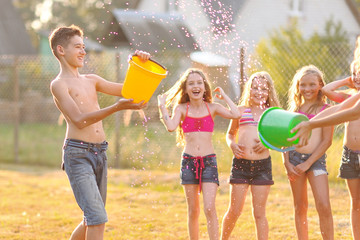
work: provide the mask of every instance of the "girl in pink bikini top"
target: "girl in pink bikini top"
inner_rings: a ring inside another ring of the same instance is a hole
[[[199,208],[200,204],[199,194],[203,188],[203,198],[204,204],[212,214],[207,215],[209,239],[219,239],[219,227],[215,203],[217,190],[219,182],[216,157],[212,141],[211,134],[205,133],[212,133],[214,129],[214,124],[213,117],[217,115],[226,118],[240,118],[240,113],[236,106],[220,87],[215,89],[217,98],[225,100],[229,108],[227,108],[220,104],[212,102],[212,95],[210,85],[202,71],[198,69],[188,69],[169,91],[162,95],[158,95],[158,103],[161,119],[167,130],[171,132],[177,130],[177,142],[183,144],[184,148],[181,160],[181,167],[180,174],[181,180],[187,200],[188,206],[188,223],[189,232],[193,236],[199,238],[199,226],[195,224],[196,218],[191,212],[201,212]],[[174,104],[173,115],[170,117],[166,107],[172,103]]]

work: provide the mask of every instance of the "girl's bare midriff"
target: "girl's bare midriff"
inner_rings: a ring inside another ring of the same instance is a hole
[[[256,153],[253,149],[259,139],[257,132],[257,126],[247,125],[243,126],[240,126],[238,130],[238,144],[243,145],[244,149],[244,154],[243,158],[249,160],[258,160],[265,159],[269,157],[269,152],[270,151],[266,150],[261,153]]]
[[[192,132],[188,133],[184,133],[184,137],[186,142],[186,145],[184,149],[184,152],[193,156],[204,156],[215,153],[214,152],[214,151],[212,143],[212,132]]]

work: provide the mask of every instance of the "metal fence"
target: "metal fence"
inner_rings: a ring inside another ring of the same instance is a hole
[[[0,145],[0,162],[7,162],[30,163],[53,166],[59,164],[61,156],[61,146],[65,132],[65,128],[61,121],[60,115],[53,102],[49,89],[49,84],[59,71],[58,63],[53,56],[0,56],[0,139],[4,143]],[[128,111],[123,111],[105,119],[104,124],[108,137],[112,140],[109,151],[112,161],[110,165],[117,167],[122,166],[128,167],[141,166],[151,167],[155,166],[170,167],[175,164],[181,150],[175,146],[175,136],[166,132],[158,119],[158,114],[156,97],[153,97],[144,113]],[[269,57],[268,61],[277,64],[269,65],[254,54],[245,53],[244,59],[234,62],[242,62],[237,66],[233,66],[227,70],[238,69],[231,76],[238,76],[233,86],[224,81],[233,99],[238,99],[239,95],[234,89],[242,82],[238,80],[242,72],[248,75],[252,72],[258,70],[264,70],[270,72],[275,83],[283,107],[286,107],[287,92],[292,78],[296,70],[304,65],[313,64],[324,70],[328,82],[338,79],[349,74],[349,67],[353,52],[347,47],[337,46],[336,56],[346,60],[340,65],[333,59],[320,59],[316,62],[311,56],[317,55],[321,57],[318,49],[294,52],[284,49],[282,58]],[[122,82],[125,76],[129,52],[124,50],[99,53],[89,53],[86,58],[85,66],[80,72],[87,73],[95,73],[111,81]],[[193,65],[188,55],[180,51],[166,51],[153,57],[168,68],[169,73],[167,78],[160,84],[155,95],[170,88],[185,69]],[[225,132],[229,122],[216,118],[216,128],[220,133],[215,136],[215,146],[230,154],[225,145]],[[99,100],[102,107],[115,103],[116,98],[103,95],[99,95]],[[339,150],[341,147],[338,142],[328,153],[336,158],[340,156]],[[336,127],[336,137],[341,139],[343,134],[342,127]]]

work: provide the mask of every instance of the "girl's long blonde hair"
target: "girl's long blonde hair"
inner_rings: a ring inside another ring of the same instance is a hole
[[[288,110],[291,111],[295,112],[299,110],[301,105],[304,103],[304,99],[300,92],[299,87],[300,80],[305,76],[311,74],[315,75],[319,81],[319,83],[321,87],[325,86],[324,75],[316,66],[312,65],[308,65],[303,67],[298,70],[297,71],[292,80],[292,83],[288,93],[289,98],[288,101]],[[316,103],[311,106],[310,106],[308,110],[306,110],[307,113],[311,113],[315,111],[318,107],[323,105],[326,101],[326,96],[322,93],[321,89],[318,93],[318,97]]]
[[[360,58],[360,36],[358,36],[356,41],[354,53],[354,60],[358,60],[359,62]]]
[[[265,102],[264,107],[269,107],[280,106],[280,105],[274,85],[273,81],[269,73],[265,71],[261,71],[252,74],[249,79],[246,83],[243,92],[242,96],[239,102],[239,104],[247,107],[250,107],[250,97],[253,81],[256,79],[265,79],[266,81],[269,92],[267,101]]]
[[[205,75],[200,69],[194,68],[188,68],[183,74],[177,82],[168,91],[163,94],[167,94],[166,103],[166,107],[173,105],[172,107],[174,107],[179,104],[186,103],[190,101],[190,99],[186,91],[186,83],[190,74],[199,74],[202,78],[204,82],[205,87],[205,91],[203,97],[204,102],[212,103],[212,97],[211,86]],[[184,136],[183,131],[180,124],[177,129],[177,138],[176,136],[177,145],[183,146],[184,144]]]
[[[350,70],[352,75],[355,75],[360,72],[360,58],[358,59],[353,60],[350,66]]]

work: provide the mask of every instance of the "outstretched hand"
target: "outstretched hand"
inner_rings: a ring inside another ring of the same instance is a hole
[[[143,101],[142,101],[138,103],[134,103],[133,100],[134,99],[127,99],[123,98],[117,101],[117,107],[119,110],[124,109],[128,109],[137,110],[145,108],[148,104]]]
[[[299,141],[297,145],[295,146],[300,147],[307,145],[309,137],[310,137],[311,131],[310,123],[306,121],[300,123],[291,130],[291,134],[297,131],[299,131],[291,138],[286,139],[290,142],[295,141],[298,137],[299,139]]]

